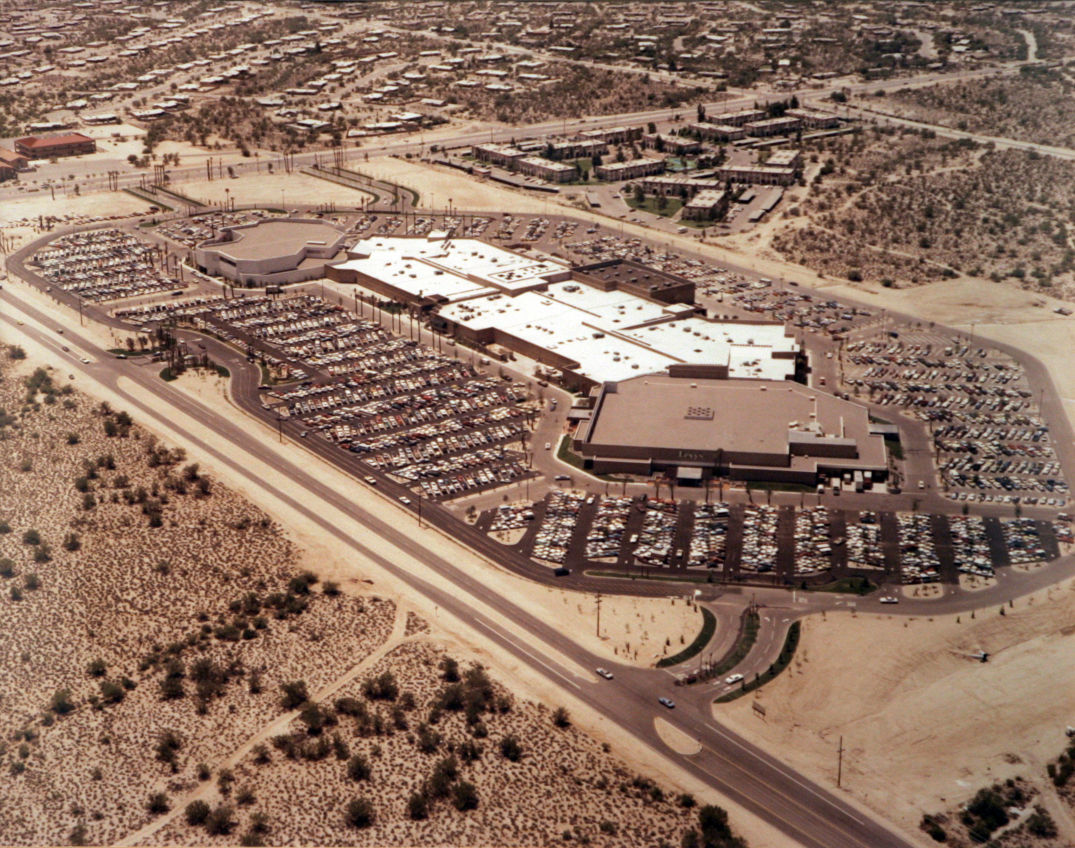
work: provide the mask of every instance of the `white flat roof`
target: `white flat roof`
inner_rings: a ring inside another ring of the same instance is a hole
[[[579,363],[578,372],[598,383],[663,371],[671,365],[684,363],[728,365],[730,376],[782,380],[794,373],[794,359],[772,359],[772,353],[796,350],[795,340],[785,337],[782,325],[716,323],[697,318],[676,319],[684,311],[675,305],[658,304],[617,290],[607,292],[574,282],[551,283],[546,292],[526,292],[510,298],[499,294],[449,304],[438,310],[445,318],[476,331],[492,327]]]
[[[552,260],[534,258],[473,239],[445,240],[440,233],[430,238],[376,237],[362,240],[348,251],[349,259],[338,267],[355,270],[402,289],[415,296],[441,296],[452,302],[500,291],[520,291],[544,283],[547,276],[565,273],[569,266]]]

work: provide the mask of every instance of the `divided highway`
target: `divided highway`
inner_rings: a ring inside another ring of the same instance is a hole
[[[121,376],[152,393],[176,413],[188,416],[214,434],[209,442],[187,433],[188,440],[216,462],[250,481],[422,595],[548,681],[585,702],[620,728],[671,759],[717,792],[761,817],[795,844],[813,848],[890,848],[914,844],[739,736],[719,726],[709,713],[708,699],[666,710],[656,703],[657,694],[674,694],[671,675],[657,670],[617,667],[615,681],[602,681],[564,665],[545,649],[547,645],[585,670],[606,663],[481,581],[481,575],[468,573],[426,546],[421,535],[392,526],[321,481],[308,467],[301,468],[285,459],[241,423],[209,410],[159,379],[156,368],[145,368],[102,351],[71,327],[59,341],[56,321],[18,299],[10,287],[0,292],[3,321],[9,336],[23,334],[69,360],[69,369],[119,396],[132,413],[143,420],[174,428],[176,419],[149,406],[120,385]],[[652,721],[657,714],[702,744],[701,752],[693,756],[676,755],[664,748]],[[341,526],[348,517],[393,546],[400,556],[385,556]],[[212,353],[234,372],[238,381],[254,379],[244,357],[222,346]],[[246,463],[251,458],[271,465],[290,481],[284,489],[253,476]],[[419,561],[451,584],[443,589],[405,567],[408,561]],[[89,353],[97,361],[84,364],[79,357],[62,353],[62,343]],[[485,608],[514,623],[511,633],[489,618]]]

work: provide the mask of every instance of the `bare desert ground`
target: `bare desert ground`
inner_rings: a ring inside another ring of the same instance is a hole
[[[452,678],[440,665],[446,649],[424,619],[375,591],[354,570],[305,552],[265,513],[115,410],[72,390],[62,374],[8,359],[0,383],[5,461],[0,468],[0,576],[6,626],[0,642],[0,675],[3,679],[3,767],[9,771],[0,840],[8,844],[145,842],[204,843],[206,833],[186,824],[185,806],[202,797],[235,805],[236,824],[222,824],[221,837],[242,822],[248,838],[267,843],[352,840],[343,812],[353,795],[341,751],[361,751],[374,765],[375,777],[362,787],[376,812],[370,836],[377,844],[530,843],[538,831],[547,842],[567,832],[608,845],[675,844],[694,816],[672,790],[638,774],[566,718],[554,724],[551,707],[525,700],[473,669],[473,659],[454,649],[466,688],[460,708],[443,691]],[[428,775],[428,821],[411,818],[401,786],[419,790]],[[398,698],[370,692],[366,680],[387,674],[399,681]],[[320,702],[333,735],[312,730],[305,706]],[[548,817],[548,786],[568,800],[557,817]],[[301,683],[302,698],[282,704],[285,685]],[[436,779],[430,768],[449,756],[456,765]],[[475,690],[485,694],[478,715],[467,707]],[[378,716],[356,726],[354,709]],[[368,707],[339,707],[341,697]],[[274,765],[265,769],[263,745]]]
[[[208,204],[222,205],[229,197],[242,204],[257,204],[275,208],[290,209],[292,204],[314,205],[333,204],[343,207],[358,207],[372,198],[369,194],[295,171],[291,173],[267,173],[263,165],[260,173],[244,174],[233,179],[195,180],[174,183],[174,187],[178,192]]]
[[[1070,662],[1075,583],[1068,583],[1046,592],[1014,600],[1014,606],[980,611],[973,616],[905,619],[891,616],[833,614],[805,619],[800,647],[788,672],[761,690],[757,700],[767,708],[764,719],[754,713],[749,698],[714,708],[717,718],[782,754],[808,775],[835,787],[838,739],[844,737],[843,790],[912,830],[924,813],[956,808],[984,785],[1021,775],[1055,809],[1060,809],[1045,769],[1064,747],[1064,716],[1068,716],[1075,673]],[[1068,845],[1075,836],[1069,812],[1055,815]],[[991,653],[984,665],[972,655],[981,650]]]

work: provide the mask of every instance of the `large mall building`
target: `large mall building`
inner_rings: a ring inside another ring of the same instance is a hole
[[[328,262],[345,259],[344,233],[326,222],[315,219],[286,218],[266,220],[225,228],[219,236],[201,243],[195,248],[194,259],[199,268],[209,274],[224,277],[239,285],[257,287],[295,283],[324,277]]]
[[[655,374],[605,384],[597,393],[593,409],[582,416],[571,447],[595,473],[664,474],[687,483],[718,475],[744,480],[791,482],[812,485],[819,480],[849,474],[873,480],[883,479],[887,472],[887,454],[883,435],[874,432],[866,407],[791,381],[696,379]]]
[[[429,314],[438,330],[479,348],[525,357],[541,364],[551,379],[590,396],[570,416],[577,423],[571,447],[597,473],[665,474],[690,484],[719,474],[737,479],[813,484],[822,479],[850,474],[859,479],[883,479],[888,468],[884,436],[874,432],[866,408],[794,381],[801,363],[800,347],[780,321],[707,320],[694,304],[694,287],[690,280],[633,262],[620,260],[573,267],[553,257],[512,250],[475,239],[451,239],[440,233],[425,237],[372,237],[347,250],[347,259],[327,267],[329,277]]]
[[[334,264],[326,271],[332,279],[358,285],[389,299],[431,312],[437,329],[476,346],[494,346],[542,363],[563,386],[584,391],[606,383],[644,374],[667,372],[712,378],[788,379],[795,376],[799,346],[779,321],[710,321],[699,315],[693,304],[693,283],[632,262],[608,262],[574,268],[551,257],[536,257],[473,239],[446,239],[442,234],[429,237],[380,237],[363,240],[348,250],[348,260]]]

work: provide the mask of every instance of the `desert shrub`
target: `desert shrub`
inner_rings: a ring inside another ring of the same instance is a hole
[[[374,810],[370,801],[365,798],[357,798],[348,802],[346,809],[346,822],[350,827],[359,828],[365,828],[370,826],[373,822],[375,818]]]

